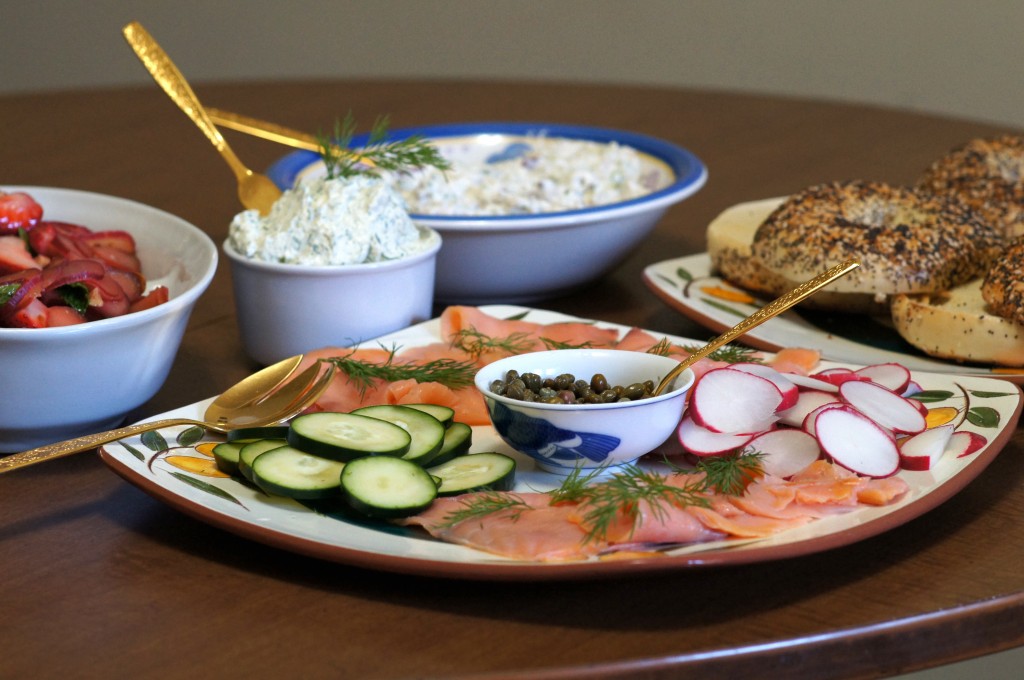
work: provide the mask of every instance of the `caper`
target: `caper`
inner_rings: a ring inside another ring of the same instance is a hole
[[[612,388],[610,388],[600,393],[600,397],[603,403],[612,403],[618,400],[620,396],[616,390]]]
[[[571,374],[565,373],[557,376],[555,380],[555,384],[559,390],[565,390],[570,389],[576,378]]]
[[[573,391],[569,390],[561,390],[558,394],[559,399],[564,403],[568,404],[575,403],[576,399],[576,395]]]
[[[495,380],[490,383],[489,388],[490,391],[495,394],[500,395],[504,394],[506,389],[507,385],[504,381],[500,380]]]
[[[514,369],[510,369],[510,370],[506,372],[505,379],[505,383],[510,383],[517,379],[520,377],[518,371]]]
[[[536,373],[529,372],[521,374],[521,378],[526,385],[528,389],[532,390],[533,392],[538,393],[542,386],[542,378]]]
[[[519,381],[514,381],[506,386],[504,395],[511,399],[520,400],[524,400],[525,396],[525,386]]]
[[[631,400],[642,399],[644,395],[644,386],[640,383],[633,383],[623,389],[622,398]]]
[[[594,374],[590,382],[590,386],[593,392],[600,393],[604,392],[609,386],[606,378],[602,373]]]

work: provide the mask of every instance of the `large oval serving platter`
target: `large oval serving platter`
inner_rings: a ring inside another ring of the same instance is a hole
[[[914,379],[937,398],[928,407],[955,409],[957,429],[973,431],[985,438],[985,446],[968,457],[945,458],[930,472],[901,472],[911,491],[892,506],[862,508],[846,514],[827,517],[765,539],[718,541],[668,550],[655,557],[602,559],[559,563],[514,561],[462,546],[440,542],[412,529],[356,520],[331,513],[319,513],[295,501],[267,496],[232,478],[199,474],[210,458],[198,452],[196,440],[180,440],[187,430],[173,427],[150,436],[137,437],[102,446],[101,457],[115,472],[161,501],[197,519],[259,542],[297,553],[364,568],[440,577],[491,580],[549,580],[596,578],[763,562],[796,557],[847,545],[896,528],[945,502],[984,470],[1009,440],[1021,413],[1021,390],[1009,382],[984,377],[915,372]],[[440,341],[438,319],[378,339],[387,346],[411,347]],[[521,318],[542,323],[577,319],[545,311],[496,304],[481,309],[500,318]],[[545,490],[557,487],[557,479],[534,468],[532,461],[516,456],[521,469],[517,476],[517,490]],[[513,455],[490,427],[475,427],[473,451],[496,450]],[[198,417],[206,408],[208,399],[155,417]],[[680,344],[701,344],[689,339],[669,338]],[[624,327],[602,324],[626,332]]]

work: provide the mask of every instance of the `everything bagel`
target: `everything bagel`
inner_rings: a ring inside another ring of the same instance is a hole
[[[1002,246],[1002,234],[961,203],[878,182],[852,181],[816,185],[791,196],[767,217],[754,234],[751,253],[768,270],[790,281],[804,281],[854,256],[860,260],[862,266],[829,286],[833,292],[870,294],[881,300],[895,294],[940,291],[953,287],[983,274]]]
[[[990,139],[974,139],[935,160],[922,175],[917,184],[918,190],[936,195],[960,200],[1009,237],[1024,235],[1024,137],[1005,135]]]

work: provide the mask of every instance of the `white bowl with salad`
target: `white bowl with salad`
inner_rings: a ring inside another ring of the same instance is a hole
[[[0,411],[0,452],[10,453],[112,427],[156,394],[168,375],[193,308],[215,274],[218,259],[215,245],[199,228],[169,213],[127,199],[70,189],[29,186],[0,186],[0,383],[5,395]],[[4,221],[6,195],[28,210],[23,221]]]
[[[428,126],[391,131],[386,139],[401,140],[419,136],[432,143],[453,166],[444,172],[433,167],[385,176],[403,198],[414,222],[440,232],[445,243],[438,257],[435,293],[437,302],[468,304],[534,301],[567,293],[586,286],[616,266],[647,236],[668,208],[697,192],[708,178],[705,166],[694,154],[668,141],[633,132],[565,124],[496,122]],[[318,153],[298,151],[281,158],[267,172],[279,186],[286,188],[321,178],[327,170]],[[350,146],[357,148],[367,143],[366,135],[353,137]]]

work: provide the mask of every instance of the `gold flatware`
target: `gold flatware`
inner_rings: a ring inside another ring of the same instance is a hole
[[[321,144],[319,139],[313,135],[277,124],[252,117],[211,107],[207,107],[207,112],[213,122],[220,127],[230,129],[295,148],[317,152],[321,152]],[[349,149],[335,146],[334,150],[340,153],[354,155],[362,164],[372,167],[376,165],[373,161]]]
[[[796,304],[809,297],[834,281],[860,266],[859,261],[849,260],[828,270],[795,288],[761,308],[721,335],[715,338],[682,361],[664,377],[654,391],[655,395],[661,394],[680,373],[693,364],[762,323],[784,312]]]
[[[237,178],[239,199],[245,208],[258,210],[263,216],[269,214],[271,207],[281,195],[281,190],[265,175],[254,172],[244,165],[227,143],[181,73],[168,56],[147,31],[137,22],[131,22],[122,29],[125,38],[147,70],[164,91],[175,103],[200,129],[219,152],[231,168]]]
[[[194,425],[217,432],[223,432],[242,427],[257,427],[284,422],[304,410],[318,398],[331,382],[335,369],[334,365],[317,362],[292,379],[281,385],[281,379],[289,377],[301,360],[301,355],[270,366],[248,377],[220,395],[206,408],[203,421],[187,418],[169,418],[137,424],[39,447],[19,453],[0,458],[0,474],[37,463],[93,449],[104,444],[152,430],[182,425]]]

